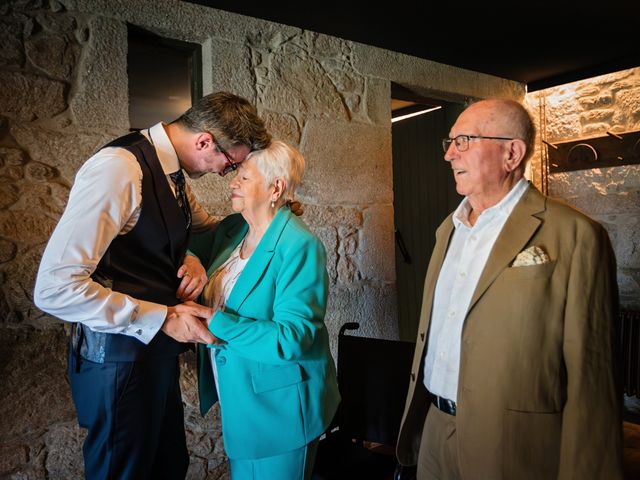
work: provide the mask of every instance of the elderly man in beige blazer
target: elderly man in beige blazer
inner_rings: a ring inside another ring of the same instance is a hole
[[[622,454],[621,396],[616,379],[614,326],[617,312],[616,262],[604,227],[569,206],[544,197],[522,177],[535,134],[529,114],[518,102],[490,98],[473,104],[460,115],[444,142],[445,160],[451,163],[458,193],[466,196],[456,211],[441,224],[426,276],[421,316],[408,396],[396,452],[402,465],[418,465],[418,479],[542,480],[557,479],[620,479]]]

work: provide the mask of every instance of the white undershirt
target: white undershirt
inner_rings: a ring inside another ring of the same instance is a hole
[[[480,277],[497,238],[511,213],[529,185],[525,179],[521,179],[499,203],[483,211],[473,226],[469,223],[470,204],[465,197],[452,216],[455,229],[439,275],[435,290],[428,342],[424,367],[424,385],[433,394],[452,400],[457,402],[457,395],[462,331],[468,308]]]

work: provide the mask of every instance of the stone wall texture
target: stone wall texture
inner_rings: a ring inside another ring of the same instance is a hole
[[[65,206],[75,173],[84,160],[106,142],[128,131],[127,22],[170,38],[202,44],[204,93],[225,89],[244,96],[256,104],[275,135],[299,147],[307,159],[307,171],[298,196],[305,206],[304,218],[326,245],[331,286],[327,322],[335,357],[337,330],[346,321],[360,321],[362,335],[397,339],[393,220],[390,107],[390,84],[394,81],[425,96],[458,101],[495,95],[523,99],[525,91],[521,84],[311,32],[174,0],[3,0],[0,7],[0,339],[0,477],[16,479],[81,479],[83,430],[77,426],[65,372],[66,326],[33,307],[33,284],[42,251]],[[197,413],[194,355],[184,355],[182,378],[188,441],[191,454],[190,479],[229,478],[220,432],[219,411],[215,408],[204,420]],[[205,207],[215,215],[229,214],[226,181],[211,175],[191,184]],[[635,73],[617,84],[621,85],[639,76]],[[620,103],[626,89],[616,89]],[[616,118],[614,113],[598,123]],[[613,108],[606,103],[598,109]]]
[[[621,306],[629,309],[640,310],[640,165],[598,168],[548,175],[548,192],[550,196],[562,198],[604,225],[609,233],[616,255]],[[551,143],[586,139],[603,136],[608,132],[621,133],[640,130],[640,68],[630,69],[532,93],[526,96],[526,102],[538,124],[539,138]],[[533,178],[540,184],[541,152],[542,145],[539,141],[536,156],[533,160]]]

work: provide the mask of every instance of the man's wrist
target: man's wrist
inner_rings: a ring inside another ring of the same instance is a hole
[[[138,306],[136,314],[127,328],[127,334],[130,335],[146,344],[150,342],[162,328],[168,315],[168,307],[164,305],[152,302],[142,301],[138,300]]]

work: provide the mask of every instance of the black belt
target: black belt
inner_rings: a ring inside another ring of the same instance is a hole
[[[434,395],[431,395],[432,399],[432,404],[438,408],[438,409],[447,414],[454,416],[456,415],[456,402],[445,398]]]

